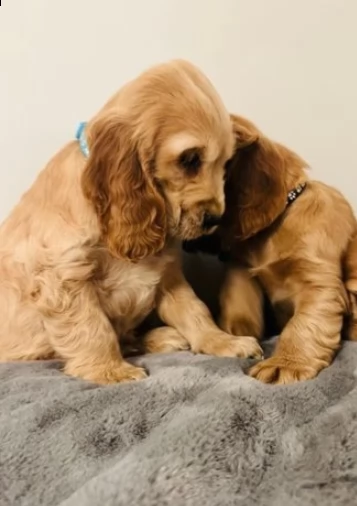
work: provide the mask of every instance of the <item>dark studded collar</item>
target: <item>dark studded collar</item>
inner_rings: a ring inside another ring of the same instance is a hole
[[[301,183],[295,188],[289,191],[287,198],[286,205],[287,206],[288,206],[294,202],[303,192],[305,189],[308,183],[304,182],[302,183]]]

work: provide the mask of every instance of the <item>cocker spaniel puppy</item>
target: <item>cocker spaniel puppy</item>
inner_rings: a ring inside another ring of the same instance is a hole
[[[237,339],[219,330],[214,323],[207,308],[196,296],[183,277],[176,242],[182,239],[192,239],[215,230],[224,210],[224,165],[233,154],[234,138],[230,118],[216,92],[206,77],[192,65],[183,61],[175,61],[151,69],[123,87],[79,133],[79,141],[70,142],[52,159],[0,229],[0,361],[31,360],[57,356],[64,360],[67,374],[102,384],[144,378],[146,371],[127,362],[122,357],[120,344],[155,306],[168,327],[152,332],[145,341],[150,351],[169,350],[171,341],[189,343],[193,351],[222,356],[257,356],[261,351],[255,340]]]
[[[357,294],[357,256],[356,222],[353,211],[344,197],[335,189],[320,182],[309,179],[305,170],[306,164],[298,155],[263,135],[250,121],[237,116],[231,116],[240,146],[245,145],[245,149],[238,149],[227,167],[226,198],[226,210],[220,227],[214,236],[194,242],[190,248],[218,251],[230,258],[227,268],[227,274],[220,297],[221,309],[221,326],[223,330],[237,336],[251,335],[260,338],[263,333],[263,294],[267,295],[274,309],[281,333],[273,356],[255,365],[250,372],[252,376],[267,383],[285,384],[312,378],[330,364],[340,343],[344,317],[348,322],[349,337],[356,336],[357,313],[353,306],[356,301],[353,294]]]

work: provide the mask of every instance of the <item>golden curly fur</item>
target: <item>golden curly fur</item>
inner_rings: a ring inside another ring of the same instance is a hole
[[[357,338],[357,254],[356,219],[349,204],[339,191],[318,181],[310,180],[305,170],[306,164],[300,157],[287,148],[267,138],[250,121],[238,116],[231,116],[239,143],[246,137],[246,149],[238,149],[227,168],[226,201],[226,212],[217,234],[222,248],[231,250],[232,263],[228,266],[225,282],[220,296],[221,310],[220,326],[225,332],[240,336],[248,335],[260,338],[263,333],[263,292],[267,295],[273,306],[281,333],[273,356],[255,365],[250,372],[252,376],[267,383],[285,384],[315,377],[321,370],[329,365],[339,347],[344,318],[348,320],[348,337]],[[287,208],[287,196],[290,190],[307,181],[306,190]]]
[[[224,211],[224,163],[233,155],[234,139],[230,118],[216,92],[206,77],[192,65],[183,61],[174,61],[151,69],[123,87],[87,125],[86,131],[90,152],[88,161],[84,158],[76,141],[69,143],[52,159],[0,229],[0,360],[30,360],[58,356],[64,360],[67,374],[100,383],[108,383],[143,378],[146,371],[125,362],[119,345],[155,306],[168,327],[152,332],[145,341],[150,351],[170,349],[172,339],[183,342],[185,336],[193,351],[226,356],[259,355],[260,349],[255,340],[237,339],[219,330],[214,323],[207,308],[195,295],[182,275],[176,240],[194,238],[214,231],[214,221],[205,222],[207,215],[217,219]]]

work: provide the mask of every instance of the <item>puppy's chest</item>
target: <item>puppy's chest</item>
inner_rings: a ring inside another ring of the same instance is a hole
[[[295,269],[295,263],[290,254],[285,254],[275,247],[273,242],[268,242],[259,248],[250,251],[247,257],[250,273],[257,278],[273,304],[279,303],[288,299],[292,299],[296,290]]]
[[[167,257],[160,257],[136,263],[136,264],[114,259],[108,256],[100,259],[97,276],[94,282],[101,305],[104,311],[110,319],[119,319],[123,320],[123,327],[130,329],[134,325],[141,321],[154,307],[157,290],[165,269],[169,260]]]
[[[294,313],[296,295],[299,288],[293,277],[294,267],[289,258],[270,258],[265,260],[265,263],[257,263],[255,268],[250,269],[251,273],[258,278],[261,285],[268,297],[273,307],[278,326],[282,329],[293,315]]]

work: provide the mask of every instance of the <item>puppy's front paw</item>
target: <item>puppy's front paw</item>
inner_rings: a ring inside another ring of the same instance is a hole
[[[277,356],[265,360],[257,364],[250,369],[249,375],[265,383],[278,385],[289,384],[314,378],[318,374],[318,370],[303,363],[295,362],[292,360]]]
[[[97,384],[109,384],[139,380],[146,378],[147,374],[143,368],[135,366],[125,361],[119,361],[117,362],[111,362],[106,364],[94,365],[91,366],[87,365],[79,365],[75,363],[68,362],[65,367],[65,373],[71,376],[77,377]]]
[[[219,323],[219,327],[225,332],[232,335],[237,336],[249,336],[260,335],[259,325],[252,320],[248,319],[229,317],[226,315],[221,317]]]
[[[222,332],[214,332],[206,335],[202,340],[197,347],[193,348],[194,353],[200,353],[222,357],[231,357],[252,358],[261,359],[263,356],[263,352],[255,337],[247,336],[243,336],[237,337],[231,336]]]
[[[170,352],[187,350],[190,348],[187,340],[175,329],[171,327],[165,326],[167,327],[160,327],[152,330],[144,336],[143,345],[145,353],[170,353]]]

